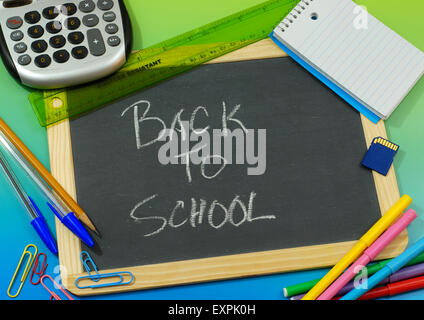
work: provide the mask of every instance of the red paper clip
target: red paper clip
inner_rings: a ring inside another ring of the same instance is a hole
[[[30,279],[31,284],[36,285],[37,285],[41,282],[41,278],[44,274],[47,267],[47,265],[46,261],[47,257],[46,254],[42,253],[39,253],[36,258],[34,264],[33,269],[31,274]],[[37,271],[38,267],[39,260],[40,256],[43,256],[44,258],[40,271]],[[37,282],[33,282],[33,278],[34,274],[38,275],[39,276],[39,280]]]
[[[66,290],[66,289],[56,282],[54,280],[51,276],[47,275],[43,275],[41,278],[41,283],[44,287],[51,295],[50,300],[62,300],[56,293],[48,288],[44,282],[44,281],[47,277],[53,284],[55,288],[59,290],[70,300],[74,300]]]

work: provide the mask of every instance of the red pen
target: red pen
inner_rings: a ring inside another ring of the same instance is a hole
[[[422,289],[424,288],[424,276],[419,277],[392,283],[381,287],[370,290],[357,300],[368,300],[397,295],[400,294],[412,291]]]

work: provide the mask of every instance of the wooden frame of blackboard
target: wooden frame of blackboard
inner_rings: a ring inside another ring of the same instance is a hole
[[[88,275],[84,271],[80,258],[81,246],[79,239],[60,223],[56,221],[57,234],[62,281],[65,287],[76,295],[86,295],[103,294],[201,282],[215,280],[219,280],[317,268],[333,265],[354,245],[353,241],[305,247],[259,252],[157,264],[125,268],[125,271],[131,271],[136,279],[130,285],[92,289],[78,289],[75,285],[75,280],[79,277]],[[72,145],[70,133],[70,122],[66,120],[48,128],[48,134],[51,168],[53,174],[69,193],[76,199],[76,190],[73,164]],[[264,40],[209,62],[216,63],[273,58],[287,56],[271,40]],[[374,172],[373,175],[381,211],[383,215],[400,197],[395,172],[393,166],[386,177]],[[362,123],[367,145],[371,144],[372,139],[377,136],[387,137],[384,121],[374,124],[361,115]],[[408,235],[405,231],[379,255],[378,259],[390,258],[399,254],[406,248],[408,241]],[[120,270],[101,270],[102,273],[124,271]]]

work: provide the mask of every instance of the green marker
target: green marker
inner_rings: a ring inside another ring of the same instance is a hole
[[[310,281],[290,286],[283,289],[285,297],[290,297],[302,294],[307,292],[315,286],[321,279],[316,279]],[[391,259],[386,260],[380,261],[373,264],[364,268],[355,278],[363,277],[363,273],[365,268],[368,276],[374,274],[384,267]],[[414,259],[409,262],[406,266],[415,265],[424,262],[424,253],[418,256]]]

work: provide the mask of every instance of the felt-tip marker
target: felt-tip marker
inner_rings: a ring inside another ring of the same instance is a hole
[[[424,252],[424,237],[415,243],[408,248],[402,253],[397,257],[388,262],[382,269],[368,279],[365,286],[360,286],[354,289],[340,299],[341,300],[354,300],[358,299],[368,291],[374,288],[386,278],[390,276],[395,273],[410,261],[423,252]]]

